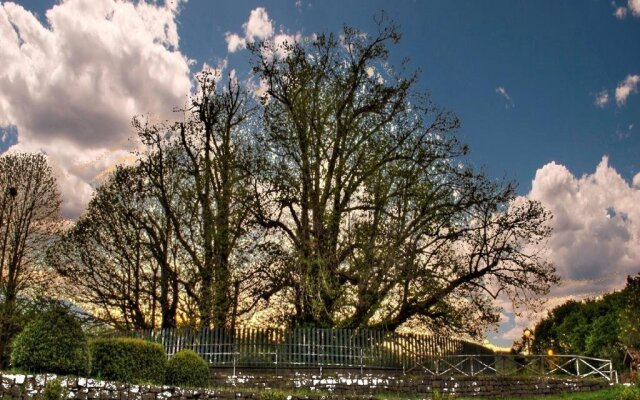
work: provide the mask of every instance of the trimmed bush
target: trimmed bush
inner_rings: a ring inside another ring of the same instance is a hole
[[[181,350],[171,357],[167,363],[166,380],[166,384],[189,387],[206,387],[209,385],[210,375],[208,364],[195,352],[191,350]]]
[[[102,379],[131,383],[151,383],[162,384],[165,376],[166,362],[166,354],[162,346],[158,343],[132,338],[105,338],[96,340],[91,343],[91,349],[93,369],[93,374]]]
[[[14,340],[11,358],[13,367],[33,372],[47,372],[52,373],[81,375],[89,372],[89,352],[87,340],[78,319],[65,308],[59,306],[55,306],[35,317]]]

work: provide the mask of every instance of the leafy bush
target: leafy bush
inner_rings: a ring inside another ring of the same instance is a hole
[[[198,354],[191,350],[181,350],[172,357],[167,363],[166,380],[167,384],[190,387],[208,387],[210,377],[208,364]]]
[[[132,383],[150,382],[160,384],[164,381],[166,365],[166,353],[160,344],[139,339],[127,338],[105,338],[93,341],[91,345],[91,351],[93,363],[93,374],[103,379]]]
[[[74,374],[78,375],[85,374],[89,369],[89,353],[87,340],[78,319],[65,308],[58,305],[43,312],[25,326],[24,330],[13,340],[12,363],[14,367],[32,372],[48,372],[62,374]]]
[[[59,379],[55,379],[47,382],[45,386],[41,396],[43,400],[61,400],[67,397],[67,391],[63,388]]]

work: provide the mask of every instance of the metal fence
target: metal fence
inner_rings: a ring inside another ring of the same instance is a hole
[[[290,330],[268,329],[238,329],[234,331],[226,329],[205,329],[201,330],[179,329],[148,330],[124,333],[124,335],[156,341],[163,345],[169,357],[182,349],[190,349],[195,351],[213,367],[301,367],[371,368],[405,370],[409,370],[425,363],[431,358],[464,355],[492,355],[493,351],[476,343],[440,336],[405,334],[379,330],[299,328]]]
[[[161,343],[169,357],[183,349],[193,350],[213,367],[235,368],[239,367],[260,368],[320,368],[391,369],[405,372],[439,376],[459,375],[463,376],[496,375],[566,376],[584,378],[602,378],[616,382],[617,377],[610,360],[571,355],[534,355],[528,356],[497,353],[477,343],[435,335],[406,334],[377,330],[301,328],[287,330],[271,329],[240,329],[232,330],[220,328],[216,329],[175,329],[149,330],[121,333],[120,335],[145,339]]]

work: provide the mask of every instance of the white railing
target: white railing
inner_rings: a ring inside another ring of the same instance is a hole
[[[407,370],[407,372],[416,371],[438,376],[458,375],[467,376],[490,375],[506,375],[555,376],[583,378],[602,378],[617,383],[618,377],[613,367],[611,360],[575,355],[515,355],[498,353],[494,355],[448,355],[440,357],[430,357],[422,362],[417,363]]]

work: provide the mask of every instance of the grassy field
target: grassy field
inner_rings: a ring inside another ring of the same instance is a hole
[[[536,396],[530,397],[518,397],[519,400],[595,400],[616,400],[621,398],[621,394],[625,388],[621,387],[615,387],[608,389],[593,392],[579,393],[568,393],[557,395]],[[464,398],[468,400],[472,398]],[[477,400],[479,398],[473,398]]]
[[[640,400],[640,389],[635,387],[629,388],[620,385],[607,389],[593,392],[579,393],[568,393],[557,395],[552,395],[525,397],[514,397],[490,398],[491,399],[538,400]],[[300,397],[308,396],[315,399],[321,398],[324,396],[331,396],[330,392],[320,391],[313,391],[302,389],[292,391],[288,390],[274,389],[275,390],[266,389],[248,390],[244,388],[236,391],[245,391],[257,394],[266,399],[281,400],[287,399],[289,395]],[[454,397],[443,395],[437,395],[432,398],[426,397],[423,395],[405,395],[394,393],[378,393],[373,398],[377,400],[417,400],[421,399],[438,400],[489,400],[489,398],[467,397]]]

